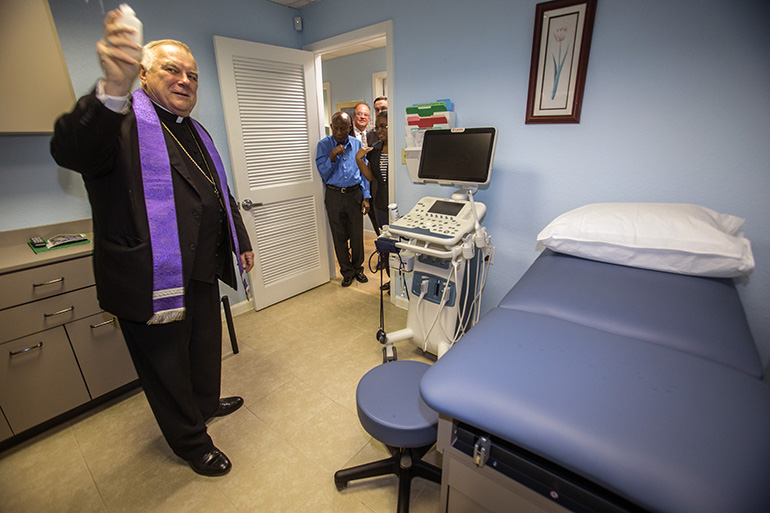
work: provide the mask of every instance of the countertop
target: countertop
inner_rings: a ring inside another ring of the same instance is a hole
[[[0,275],[11,272],[90,255],[93,250],[93,242],[58,248],[36,254],[27,243],[31,236],[39,236],[46,239],[59,234],[67,234],[84,233],[91,241],[93,236],[91,219],[80,220],[3,232],[0,232]]]

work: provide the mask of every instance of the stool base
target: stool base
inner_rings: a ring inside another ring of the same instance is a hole
[[[396,475],[399,479],[398,502],[397,513],[408,513],[412,478],[420,477],[437,483],[441,483],[441,469],[429,463],[423,461],[422,458],[434,444],[428,446],[416,448],[400,448],[388,447],[392,454],[390,458],[360,465],[337,471],[333,477],[338,490],[343,490],[351,480],[355,480],[392,474]]]

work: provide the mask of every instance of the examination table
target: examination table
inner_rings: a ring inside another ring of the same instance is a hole
[[[733,279],[695,277],[599,262],[545,250],[498,305],[431,367],[420,383],[424,401],[441,414],[438,447],[443,452],[442,511],[640,511],[681,513],[770,512],[770,388],[762,379],[762,368]]]

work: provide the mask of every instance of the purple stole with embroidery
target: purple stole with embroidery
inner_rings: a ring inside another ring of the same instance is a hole
[[[185,314],[183,273],[170,162],[165,140],[159,118],[149,97],[139,88],[133,94],[133,107],[137,122],[140,160],[143,186],[149,226],[153,263],[153,315],[147,324],[162,324],[183,319]],[[228,218],[242,282],[248,298],[249,291],[240,257],[241,253],[233,220],[223,163],[210,137],[197,121],[191,119],[215,166]]]

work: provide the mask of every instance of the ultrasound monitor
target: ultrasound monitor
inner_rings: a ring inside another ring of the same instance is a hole
[[[426,130],[424,135],[417,178],[421,182],[433,182],[458,186],[475,187],[489,183],[493,161],[496,139],[496,127],[484,127],[482,128],[461,128]]]

